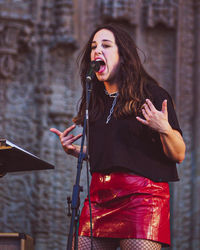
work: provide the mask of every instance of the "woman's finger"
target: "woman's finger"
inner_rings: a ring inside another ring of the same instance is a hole
[[[148,116],[151,116],[151,111],[148,105],[146,104],[143,105],[145,111]]]
[[[68,146],[68,149],[72,149],[75,150],[76,148],[76,146],[72,144]]]
[[[168,114],[167,105],[167,100],[164,100],[162,104],[162,111],[166,116]]]
[[[145,109],[142,109],[142,111],[143,115],[147,122],[148,120],[149,122],[149,117]]]
[[[73,143],[74,142],[79,139],[82,135],[83,134],[80,134],[76,136],[72,135],[68,135],[67,137],[63,137],[61,140],[62,144],[66,143],[69,144]]]
[[[152,102],[148,99],[146,99],[146,103],[148,104],[150,110],[152,111],[156,111],[156,109]]]
[[[75,124],[73,125],[68,128],[63,132],[63,136],[65,136],[70,132],[77,126]]]
[[[70,145],[66,144],[62,144],[63,147],[66,147],[67,150],[71,149],[69,150],[75,150],[77,148],[72,144]]]
[[[137,120],[145,125],[148,125],[148,122],[145,120],[137,116],[136,118]]]
[[[62,132],[55,128],[50,128],[50,131],[54,133],[58,136],[59,136],[63,133]]]
[[[82,134],[78,134],[80,135],[74,136],[73,141],[74,142],[80,138],[81,136],[82,138]]]
[[[63,142],[70,141],[73,137],[74,139],[74,135],[70,134],[70,135],[65,136],[67,137],[63,137],[63,134],[60,138],[61,143],[65,143]]]

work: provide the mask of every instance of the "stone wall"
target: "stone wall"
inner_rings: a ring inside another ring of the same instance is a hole
[[[67,196],[70,196],[75,179],[77,161],[64,153],[59,143],[58,138],[49,132],[49,127],[55,127],[61,130],[72,124],[71,118],[76,114],[76,103],[80,96],[80,84],[76,62],[76,57],[86,41],[89,35],[98,24],[113,22],[119,23],[132,35],[140,49],[140,55],[145,67],[173,97],[187,147],[186,159],[179,167],[180,182],[171,184],[172,237],[173,243],[172,249],[200,249],[200,201],[198,195],[200,188],[200,134],[199,130],[200,118],[200,90],[199,86],[200,74],[199,64],[200,60],[200,4],[198,0],[102,0],[31,0],[27,1],[19,0],[1,0],[0,6],[0,138],[6,138],[16,144],[55,165],[55,170],[38,171],[5,175],[0,181],[0,232],[24,232],[29,234],[35,239],[35,250],[62,250],[66,248],[67,236],[70,219],[67,216]],[[84,165],[81,180],[84,191],[81,195],[82,202],[86,192],[86,173]],[[75,133],[81,131],[78,127]]]

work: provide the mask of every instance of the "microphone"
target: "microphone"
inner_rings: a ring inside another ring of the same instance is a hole
[[[94,61],[96,60],[90,62],[90,66],[86,76],[86,81],[91,81],[95,74],[95,72],[98,72],[100,68],[101,65],[104,65],[104,62],[102,61]]]

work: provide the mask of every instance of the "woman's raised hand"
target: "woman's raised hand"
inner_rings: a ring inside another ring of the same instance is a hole
[[[83,134],[79,134],[75,136],[72,134],[69,133],[76,127],[76,125],[72,125],[63,132],[62,132],[55,128],[51,128],[50,131],[54,133],[58,136],[59,136],[60,141],[64,150],[67,154],[70,154],[77,157],[79,155],[80,151],[80,146],[72,144],[74,142],[79,139],[82,135]]]
[[[160,111],[157,110],[153,104],[149,99],[146,99],[146,101],[142,108],[142,112],[145,119],[143,119],[137,116],[136,119],[140,122],[150,127],[160,133],[165,133],[170,130],[172,129],[168,121],[167,101],[168,100],[164,100],[162,104],[162,110]]]

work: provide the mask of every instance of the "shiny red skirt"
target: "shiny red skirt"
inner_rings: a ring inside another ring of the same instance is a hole
[[[168,183],[154,182],[147,178],[128,173],[123,173],[118,173],[105,174],[97,173],[93,173],[90,187],[90,191],[92,211],[92,220],[93,236],[96,237],[119,238],[132,238],[153,240],[162,243],[163,245],[170,245],[170,228],[169,189]],[[86,199],[80,216],[79,235],[84,236],[90,236],[90,218],[88,197]]]

